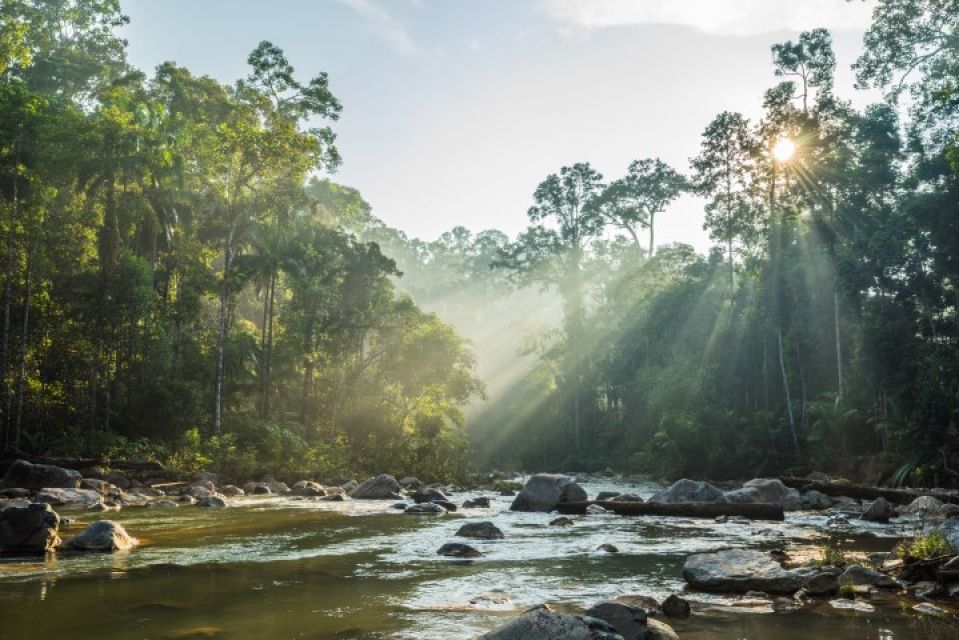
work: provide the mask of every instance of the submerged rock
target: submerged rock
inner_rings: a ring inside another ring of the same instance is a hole
[[[588,515],[601,515],[609,513],[608,510],[596,504],[589,504],[584,512]]]
[[[440,516],[447,513],[446,509],[435,503],[428,503],[415,504],[408,506],[403,513],[410,515],[417,515]]]
[[[401,487],[393,476],[386,474],[382,474],[374,478],[368,479],[356,486],[349,494],[353,499],[385,499],[394,500],[402,498],[399,494]]]
[[[87,551],[113,551],[130,549],[138,544],[137,540],[129,536],[125,529],[118,523],[108,520],[102,520],[93,523],[83,531],[72,538],[66,545],[71,549]]]
[[[50,488],[79,489],[81,482],[81,474],[77,471],[52,465],[34,464],[24,460],[16,460],[9,467],[1,483],[4,487],[36,490]]]
[[[171,500],[162,499],[149,502],[146,506],[149,508],[161,509],[172,508],[176,508],[180,505],[178,503]]]
[[[619,549],[611,543],[601,543],[597,548],[597,550],[602,551],[609,553],[618,553]]]
[[[549,522],[549,526],[574,526],[574,521],[570,518],[563,516],[561,516],[556,518]]]
[[[647,614],[643,609],[616,602],[602,602],[587,609],[584,614],[590,618],[602,620],[614,628],[616,632],[626,640],[645,640],[647,636]]]
[[[612,491],[602,491],[597,494],[596,499],[598,501],[603,501],[612,499],[620,495],[620,492]]]
[[[831,567],[786,570],[768,554],[755,550],[729,549],[724,551],[691,555],[686,561],[683,568],[683,577],[691,587],[707,591],[734,593],[745,593],[749,591],[762,591],[772,594],[791,594],[803,588],[812,594],[824,594],[838,590],[838,569]]]
[[[556,612],[544,604],[531,609],[508,623],[492,631],[480,636],[480,640],[623,640],[622,636],[616,633],[612,626],[602,620],[585,616],[572,616]]]
[[[669,487],[658,492],[649,498],[649,502],[670,503],[693,502],[728,503],[728,499],[721,490],[708,483],[686,479],[681,479]]]
[[[197,507],[210,508],[225,508],[228,506],[222,496],[216,495],[212,495],[200,499],[197,503]]]
[[[495,539],[504,539],[504,533],[490,521],[482,521],[480,522],[472,522],[464,524],[456,533],[456,536],[469,538],[490,540]]]
[[[60,518],[50,505],[45,503],[33,503],[23,507],[8,507],[0,511],[0,553],[44,553],[54,551],[60,543],[58,532]]]
[[[491,505],[491,501],[489,497],[485,496],[480,496],[474,499],[467,500],[463,503],[462,508],[489,508]]]
[[[550,512],[562,503],[579,502],[587,500],[587,492],[567,476],[555,474],[536,474],[530,478],[511,504],[510,510],[514,511],[535,512]]]
[[[482,553],[470,545],[461,543],[445,543],[438,549],[437,554],[450,557],[467,558],[482,557]]]

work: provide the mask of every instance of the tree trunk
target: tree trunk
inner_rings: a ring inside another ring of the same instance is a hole
[[[13,434],[13,444],[17,449],[20,445],[20,440],[24,399],[24,386],[26,371],[27,352],[32,286],[32,269],[33,255],[36,249],[36,241],[27,256],[24,298],[24,305],[20,351],[20,359],[17,383],[17,406]]]
[[[224,251],[224,267],[220,293],[218,327],[217,352],[215,379],[215,399],[213,432],[219,434],[222,428],[222,398],[224,378],[225,348],[227,329],[227,322],[229,291],[229,277],[233,260],[233,243],[236,226],[235,218],[227,236]]]
[[[609,501],[587,501],[557,504],[556,511],[565,514],[585,514],[589,505],[596,504],[619,515],[628,516],[640,516],[649,515],[671,517],[715,518],[722,516],[745,517],[756,520],[768,520],[781,521],[785,519],[782,505],[759,503],[706,503],[702,502],[672,503],[640,502],[607,500]]]
[[[841,402],[843,398],[843,382],[842,359],[840,323],[839,298],[838,291],[834,289],[834,318],[835,340],[837,375],[837,399]]]
[[[266,374],[264,392],[264,408],[266,417],[270,418],[272,414],[272,359],[273,351],[275,290],[277,279],[278,266],[274,262],[271,266],[271,273],[268,294],[268,320],[267,343]]]
[[[778,353],[787,410],[791,434],[796,454],[799,455],[799,444],[791,402],[791,395],[785,363],[782,330],[777,328]]]
[[[14,259],[14,228],[16,224],[19,212],[18,201],[18,180],[14,174],[12,199],[9,222],[6,229],[6,249],[4,295],[4,320],[2,344],[0,348],[0,376],[4,397],[8,399],[11,391],[7,374],[9,367],[10,353],[9,346],[10,342],[11,326],[12,287]],[[3,435],[1,443],[5,449],[10,443],[10,416],[5,412],[0,421],[0,431]],[[17,168],[19,161],[19,154],[15,153],[14,161]]]
[[[655,252],[654,235],[654,224],[655,212],[650,212],[649,217],[649,257],[652,258]]]

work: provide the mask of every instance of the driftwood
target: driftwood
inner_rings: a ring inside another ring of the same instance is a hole
[[[19,459],[35,464],[51,465],[74,470],[80,470],[95,467],[104,467],[118,470],[152,472],[161,473],[166,469],[159,462],[147,461],[126,461],[89,458],[55,458],[32,455],[14,451],[3,455],[1,467],[7,465]]]
[[[588,506],[594,504],[620,515],[629,516],[647,515],[673,517],[714,518],[721,516],[742,517],[757,520],[785,520],[782,505],[755,503],[711,503],[697,502],[669,503],[618,501],[587,501],[558,504],[556,510],[564,514],[585,514]]]
[[[788,477],[779,478],[786,486],[803,491],[814,490],[829,496],[835,497],[844,496],[861,500],[874,500],[881,497],[892,503],[899,504],[908,504],[917,498],[926,495],[933,497],[945,503],[959,504],[959,496],[942,495],[919,491],[865,486],[845,483],[825,482],[812,481],[804,478]]]

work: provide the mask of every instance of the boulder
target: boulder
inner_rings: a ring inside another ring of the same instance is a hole
[[[646,640],[679,640],[678,634],[667,624],[661,621],[654,619],[649,619],[647,623],[647,631]]]
[[[272,491],[269,486],[261,483],[254,483],[250,489],[246,489],[245,485],[244,489],[246,493],[250,493],[254,495],[272,495]]]
[[[83,531],[75,536],[67,543],[68,547],[75,550],[92,551],[108,551],[127,550],[137,545],[138,541],[130,536],[120,524],[109,520],[101,520],[91,524]]]
[[[495,539],[504,539],[504,533],[490,521],[482,521],[480,522],[469,522],[461,526],[455,535],[461,537],[490,540]]]
[[[290,487],[285,483],[277,481],[270,477],[267,477],[263,482],[270,490],[274,495],[284,495],[292,493]]]
[[[598,501],[603,501],[612,499],[620,495],[620,492],[612,491],[601,491],[597,494],[596,499]]]
[[[885,498],[879,497],[871,503],[860,517],[863,520],[883,523],[887,521],[892,517],[897,515],[893,506]]]
[[[178,503],[192,505],[197,503],[197,499],[191,496],[187,495],[182,495],[176,498]]]
[[[28,498],[32,494],[31,490],[23,488],[0,488],[0,497],[9,499],[24,498]]]
[[[831,476],[827,474],[822,472],[814,471],[807,475],[805,479],[815,482],[825,483],[829,484],[832,480]]]
[[[480,636],[480,640],[624,640],[607,622],[586,616],[571,616],[554,611],[546,605],[540,605],[529,610],[515,619],[492,631]]]
[[[941,523],[936,531],[942,535],[956,552],[959,553],[959,517],[956,516],[948,518]]]
[[[416,515],[439,516],[443,515],[448,511],[438,504],[430,502],[411,505],[405,509],[404,513],[410,515]]]
[[[449,512],[454,512],[458,510],[455,504],[448,500],[442,500],[438,499],[431,502],[441,506]]]
[[[330,483],[333,484],[338,484],[343,491],[348,495],[359,485],[355,480],[352,479],[342,483]]]
[[[830,498],[821,492],[814,490],[809,490],[802,494],[801,501],[805,508],[819,510],[828,509],[832,506],[832,502]]]
[[[234,485],[228,484],[220,487],[220,493],[228,497],[240,497],[245,495],[245,491]]]
[[[591,607],[584,612],[586,616],[604,621],[614,628],[616,632],[626,640],[645,640],[647,636],[647,613],[642,609],[615,602],[601,602]]]
[[[530,478],[511,504],[510,510],[514,511],[537,512],[550,512],[558,505],[564,503],[585,501],[587,497],[586,491],[567,476],[555,474],[536,474]]]
[[[482,557],[482,553],[470,545],[461,543],[445,543],[437,550],[437,554],[450,557],[467,558]]]
[[[865,585],[880,588],[897,588],[901,586],[899,582],[893,578],[887,575],[860,565],[856,564],[850,566],[840,575],[839,580],[840,584]]]
[[[467,500],[463,503],[462,508],[489,508],[491,505],[491,501],[489,497],[485,496],[480,496],[474,499]]]
[[[572,519],[565,516],[561,516],[554,519],[549,522],[549,526],[573,526],[574,522]]]
[[[610,543],[601,543],[597,548],[598,551],[603,551],[609,553],[619,553],[619,549],[614,544]]]
[[[585,513],[588,515],[601,515],[609,513],[608,510],[596,504],[589,504],[586,508]]]
[[[649,502],[670,503],[693,502],[728,503],[729,499],[725,496],[721,490],[706,482],[699,482],[687,479],[681,479],[669,487],[658,492],[649,498]]]
[[[631,493],[623,493],[611,498],[611,501],[616,502],[644,502],[643,498],[635,494]]]
[[[383,474],[376,477],[366,480],[355,487],[349,494],[353,499],[384,499],[393,500],[400,499],[399,491],[401,490],[400,486],[393,476],[387,474]]]
[[[120,491],[118,487],[104,480],[91,478],[83,478],[80,484],[80,488],[92,490],[96,491],[102,495],[106,496],[115,495]]]
[[[345,499],[343,493],[335,493],[325,496],[319,497],[318,500],[323,501],[334,501],[341,502]]]
[[[415,503],[419,503],[439,501],[447,501],[447,496],[441,489],[435,488],[426,488],[418,491],[411,496]]]
[[[406,489],[415,489],[419,488],[423,483],[417,478],[412,476],[408,476],[403,478],[398,481],[400,486]]]
[[[205,484],[193,484],[186,487],[181,491],[181,495],[187,495],[199,499],[205,498],[213,495],[216,493],[215,488],[210,482]]]
[[[44,502],[55,506],[68,507],[89,507],[101,501],[101,496],[99,492],[88,489],[45,488],[37,493],[36,498],[37,502]]]
[[[58,532],[60,518],[47,503],[32,503],[22,507],[8,507],[0,511],[0,553],[44,553],[54,551],[60,543]]]
[[[935,497],[929,496],[920,496],[915,499],[908,505],[901,510],[905,513],[914,514],[924,514],[937,515],[942,509],[943,503]]]
[[[306,480],[302,480],[295,483],[292,488],[292,494],[298,496],[306,496],[310,497],[317,496],[323,496],[327,495],[327,492],[323,486],[316,482]]]
[[[224,508],[228,506],[222,496],[215,494],[199,499],[197,503],[197,507],[210,508]]]
[[[687,558],[683,568],[683,577],[691,587],[706,591],[733,593],[745,593],[749,591],[762,591],[772,594],[792,594],[804,587],[811,593],[826,593],[838,589],[838,570],[830,567],[787,570],[769,555],[758,550],[728,549],[719,552],[696,554]]]
[[[675,594],[672,594],[665,599],[660,607],[664,615],[671,618],[681,619],[685,619],[689,617],[691,613],[691,608],[689,602],[685,599]]]
[[[24,488],[34,490],[49,488],[79,489],[82,477],[78,471],[50,465],[34,464],[24,460],[16,460],[9,467],[2,481],[3,486],[13,488]]]

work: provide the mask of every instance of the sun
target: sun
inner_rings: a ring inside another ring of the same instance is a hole
[[[775,158],[780,162],[784,162],[789,160],[795,152],[795,143],[787,138],[781,138],[775,144],[772,151]]]

